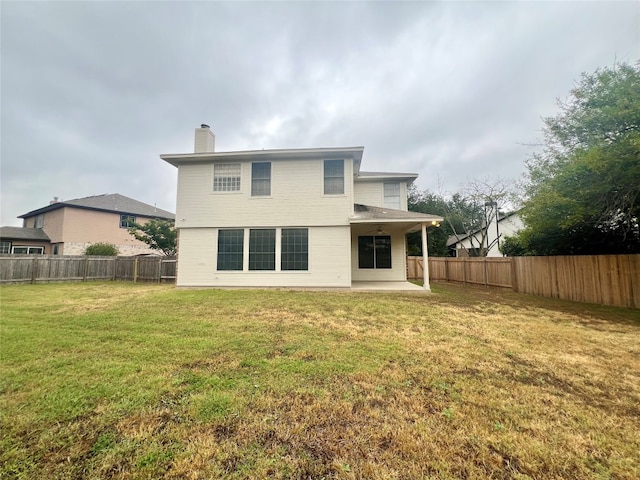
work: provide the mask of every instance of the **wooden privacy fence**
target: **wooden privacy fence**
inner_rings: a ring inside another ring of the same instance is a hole
[[[0,260],[0,283],[44,283],[60,281],[117,280],[125,280],[155,282],[175,282],[176,272],[176,259],[172,257],[125,257],[79,256],[34,255],[1,255]]]
[[[517,292],[584,302],[634,308],[640,308],[640,255],[601,255],[597,256],[563,256],[543,257],[429,258],[429,278],[433,281],[445,281],[505,288],[509,288]],[[408,257],[408,278],[423,278],[422,257]]]

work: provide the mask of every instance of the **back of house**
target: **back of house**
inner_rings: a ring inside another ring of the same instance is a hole
[[[437,216],[407,212],[407,188],[418,175],[398,173],[366,173],[360,171],[364,147],[289,149],[215,152],[215,134],[204,124],[195,131],[195,153],[161,155],[162,159],[178,168],[176,225],[179,230],[178,286],[253,286],[350,287],[353,281],[406,281],[406,233],[440,220]]]

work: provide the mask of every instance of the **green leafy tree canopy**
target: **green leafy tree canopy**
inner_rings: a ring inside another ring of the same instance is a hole
[[[518,237],[518,245],[529,254],[546,255],[640,253],[640,65],[631,66],[623,64],[597,70],[594,74],[583,74],[566,102],[559,102],[560,112],[557,116],[544,119],[544,140],[541,149],[527,162],[526,189],[527,198],[524,203],[523,217],[526,227]]]
[[[161,251],[164,255],[173,256],[177,254],[177,231],[174,222],[170,220],[153,219],[144,224],[134,223],[129,229],[129,233],[139,240],[147,244],[152,249]]]
[[[411,186],[408,193],[408,207],[409,211],[424,213],[443,216],[447,210],[446,200],[440,196],[431,192],[425,191],[421,192],[415,186]],[[448,256],[448,249],[446,245],[447,238],[451,233],[449,225],[442,222],[439,227],[429,229],[427,237],[427,247],[429,256],[440,257]],[[408,255],[422,255],[421,232],[416,232],[408,235]]]

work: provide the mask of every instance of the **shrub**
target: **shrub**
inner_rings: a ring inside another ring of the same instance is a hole
[[[118,249],[115,245],[108,243],[104,243],[100,242],[91,245],[86,248],[84,254],[92,256],[117,256],[119,252],[118,253]]]

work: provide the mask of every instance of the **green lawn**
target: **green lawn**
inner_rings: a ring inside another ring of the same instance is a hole
[[[0,289],[1,313],[0,412],[0,478],[56,479],[239,478],[386,479],[526,478],[638,479],[640,471],[640,311],[580,304],[489,290],[434,284],[432,295],[271,290],[179,290],[169,286],[111,283],[5,286]]]

